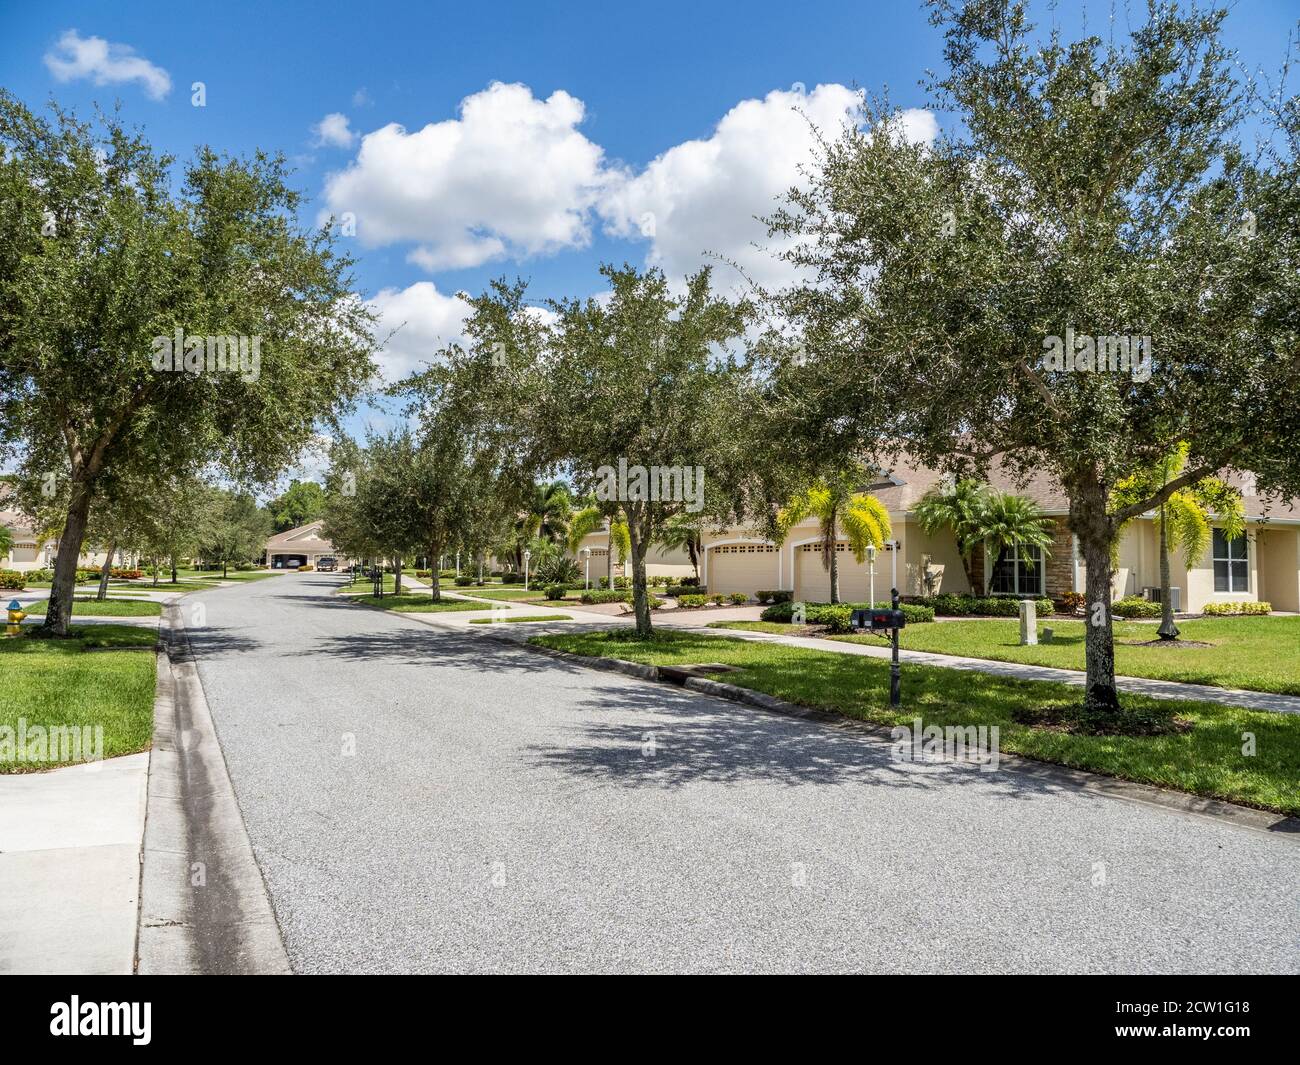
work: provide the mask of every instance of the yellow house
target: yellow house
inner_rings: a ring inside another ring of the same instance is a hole
[[[1198,612],[1211,602],[1269,601],[1276,611],[1300,611],[1300,508],[1295,500],[1269,506],[1252,492],[1249,482],[1240,478],[1248,525],[1245,535],[1230,543],[1217,527],[1206,555],[1187,568],[1179,554],[1171,555],[1171,587],[1179,611]],[[919,464],[905,462],[861,489],[878,497],[890,513],[894,541],[876,555],[874,584],[876,600],[885,599],[895,578],[902,595],[971,592],[954,539],[948,532],[927,537],[916,522],[915,503],[944,476]],[[740,526],[705,532],[700,582],[712,593],[754,592],[761,589],[790,589],[795,599],[816,602],[830,599],[829,575],[822,561],[819,528],[814,518],[793,527],[780,546],[755,531]],[[1001,467],[992,468],[988,480],[993,487],[1031,497],[1055,523],[1055,537],[1047,557],[1030,566],[1015,558],[978,551],[972,567],[976,593],[1060,597],[1064,592],[1085,590],[1085,571],[1076,540],[1067,527],[1068,499],[1051,478],[1042,475],[1020,485]],[[1122,540],[1113,588],[1115,598],[1132,595],[1157,597],[1159,584],[1159,554],[1152,513],[1132,521]],[[871,585],[871,567],[857,562],[844,539],[838,545],[840,597],[845,602],[867,601]]]

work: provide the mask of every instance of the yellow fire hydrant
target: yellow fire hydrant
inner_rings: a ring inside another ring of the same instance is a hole
[[[21,631],[20,623],[27,617],[27,613],[21,609],[21,604],[15,599],[8,604],[6,635],[11,636],[19,635]]]

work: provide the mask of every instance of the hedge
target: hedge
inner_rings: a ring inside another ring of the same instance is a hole
[[[579,600],[585,604],[597,604],[621,602],[632,602],[632,593],[628,591],[602,589],[584,591]]]
[[[549,600],[564,600],[568,588],[563,584],[554,584],[546,587],[545,592],[545,598]]]
[[[868,603],[833,604],[817,603],[805,603],[805,623],[812,625],[825,625],[831,633],[841,633],[853,631],[850,623],[852,610],[869,608]],[[761,615],[763,621],[791,623],[796,603],[782,602],[766,607]],[[934,622],[935,613],[930,607],[904,602],[901,606],[907,624]],[[889,604],[878,604],[877,608],[886,608]]]
[[[933,596],[908,597],[907,603],[932,609],[936,616],[980,616],[1015,617],[1019,615],[1020,598],[996,596],[978,597],[966,595],[941,594]],[[1038,615],[1050,615],[1056,610],[1051,598],[1042,597],[1034,600]]]
[[[760,604],[792,602],[794,594],[792,590],[759,590],[755,592],[755,597]]]
[[[1207,603],[1203,609],[1203,613],[1208,616],[1222,616],[1265,615],[1271,613],[1272,608],[1270,603],[1266,601],[1253,602],[1249,601],[1239,602],[1217,602]]]
[[[26,575],[19,571],[9,570],[0,570],[0,589],[21,591],[25,588],[26,580]]]

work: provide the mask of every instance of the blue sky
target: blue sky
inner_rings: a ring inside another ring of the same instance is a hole
[[[604,260],[658,263],[677,276],[706,262],[705,251],[739,259],[756,277],[774,277],[771,257],[750,247],[764,235],[753,215],[766,211],[808,153],[807,129],[795,106],[825,125],[836,122],[853,86],[888,91],[898,107],[920,109],[927,102],[917,80],[941,62],[941,40],[920,4],[867,2],[714,4],[698,2],[646,5],[514,3],[47,3],[0,11],[0,82],[33,105],[51,96],[78,109],[120,101],[127,119],[142,125],[155,144],[184,157],[202,142],[231,153],[278,149],[291,159],[310,202],[304,221],[327,209],[356,216],[359,288],[391,326],[405,323],[384,363],[392,377],[456,334],[461,305],[453,294],[503,274],[531,277],[535,296],[584,295],[600,288],[595,267]],[[1275,69],[1297,14],[1292,0],[1242,0],[1229,19],[1229,41],[1250,65]],[[908,117],[918,137],[931,136],[944,117],[917,110]],[[1088,28],[1106,35],[1111,5],[1093,4],[1086,13]],[[1073,36],[1084,23],[1078,4],[1057,17]],[[204,82],[206,106],[191,106],[192,83]],[[732,285],[739,276],[721,267],[719,281]],[[1051,25],[1052,12],[1040,4],[1038,22]]]

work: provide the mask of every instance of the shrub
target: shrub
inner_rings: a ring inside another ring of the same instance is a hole
[[[648,597],[648,602],[650,610],[656,610],[660,608],[665,604],[666,600],[652,595]]]
[[[568,584],[581,579],[583,571],[576,560],[558,555],[540,563],[530,576],[541,585],[559,585]]]
[[[617,590],[602,589],[583,591],[579,601],[585,604],[598,604],[620,602],[630,602],[632,597],[630,592]]]
[[[1062,613],[1071,614],[1076,613],[1086,605],[1086,595],[1080,592],[1068,591],[1061,595],[1059,601],[1060,608]]]
[[[1202,612],[1207,616],[1260,615],[1268,615],[1271,611],[1271,603],[1264,601],[1257,602],[1249,601],[1239,602],[1212,602],[1205,605]]]
[[[676,597],[679,608],[692,609],[703,607],[708,604],[708,596],[701,594],[680,594]]]
[[[502,574],[502,583],[506,585],[510,585],[522,583],[522,575],[516,572],[507,572]]]
[[[731,603],[738,605],[746,605],[749,601],[749,596],[744,593],[736,592],[738,593],[732,593],[729,597]]]
[[[726,601],[727,598],[724,594],[716,593],[709,596],[710,601],[715,605],[723,605]]]
[[[548,586],[545,590],[545,598],[549,600],[564,600],[567,590],[566,586],[561,583],[556,583]]]
[[[53,570],[49,569],[38,569],[29,571],[24,575],[26,580],[33,583],[42,582],[51,582],[53,579]]]
[[[458,587],[468,587],[474,584],[474,577],[466,575],[454,577],[454,584]]]
[[[1147,600],[1138,596],[1128,596],[1114,602],[1111,606],[1111,611],[1114,615],[1125,618],[1155,618],[1161,616],[1161,604]]]
[[[423,570],[416,569],[413,573],[417,579],[430,579],[432,575],[432,571],[427,569]]]
[[[937,616],[979,616],[1016,617],[1019,613],[1020,598],[999,596],[979,597],[946,593],[933,596],[909,597],[909,603],[932,608]],[[1049,598],[1035,599],[1037,614],[1044,615],[1054,613],[1055,607]]]
[[[139,569],[130,569],[124,568],[110,567],[110,577],[117,579],[133,580],[140,579],[144,576],[144,572]],[[245,563],[235,568],[251,568],[251,565]],[[100,571],[96,571],[97,577]]]
[[[665,595],[676,598],[685,595],[703,594],[707,592],[707,588],[702,588],[697,585],[671,585],[665,588]]]
[[[21,591],[25,588],[26,580],[26,575],[18,571],[10,570],[0,570],[0,589]]]
[[[693,576],[691,577],[685,577],[680,580],[680,585],[699,588],[699,578]]]
[[[236,564],[235,569],[238,571],[245,572],[253,570],[255,568],[252,562],[241,562]]]
[[[759,590],[755,592],[755,597],[760,604],[791,602],[793,599],[793,590]]]
[[[298,567],[298,572],[309,572],[314,570],[314,565],[310,564],[306,564]]]
[[[810,625],[825,625],[832,634],[851,631],[850,621],[852,610],[869,607],[867,603],[832,604],[818,603],[805,603],[805,622]],[[761,620],[788,624],[792,622],[795,604],[787,601],[774,604],[765,608],[761,615]],[[935,615],[934,608],[913,603],[903,603],[900,607],[908,624],[933,622]],[[887,607],[889,604],[877,604],[877,607]]]
[[[614,587],[617,589],[627,589],[631,586],[628,578],[624,576],[614,577]],[[600,576],[599,582],[601,589],[609,589],[609,578],[606,576]]]

